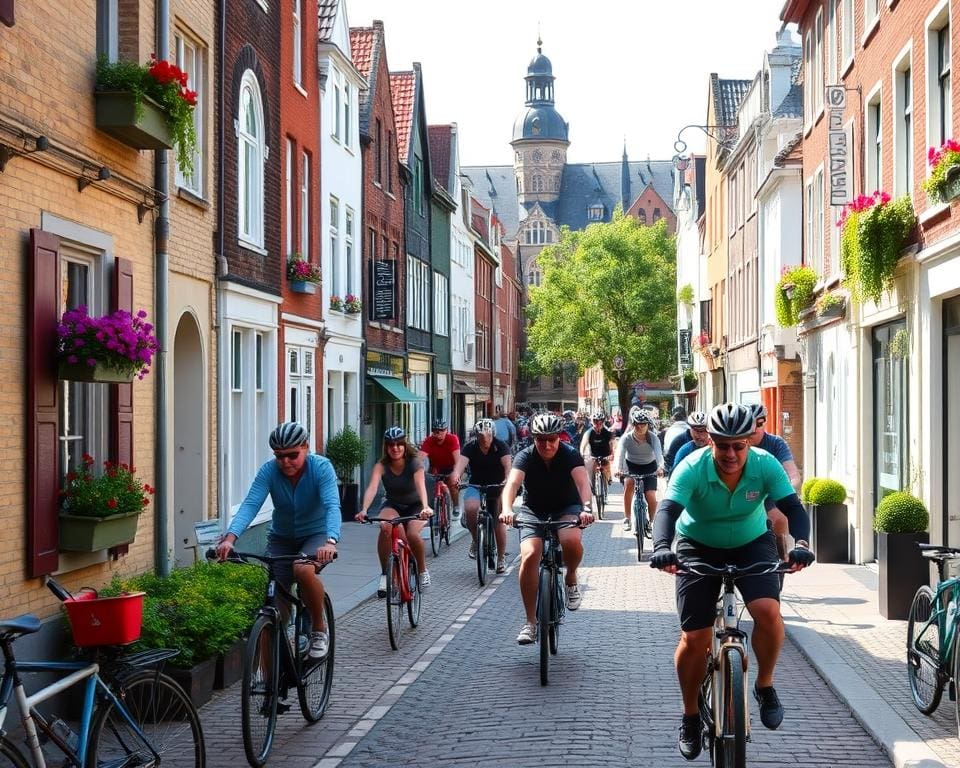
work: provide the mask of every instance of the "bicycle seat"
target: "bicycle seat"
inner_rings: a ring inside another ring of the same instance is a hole
[[[0,620],[0,638],[6,639],[10,639],[20,636],[38,632],[41,627],[41,622],[35,615],[29,614],[25,614],[18,617],[10,619]]]
[[[960,558],[960,548],[956,548],[942,545],[937,545],[918,543],[918,546],[923,556],[933,560],[942,560]]]

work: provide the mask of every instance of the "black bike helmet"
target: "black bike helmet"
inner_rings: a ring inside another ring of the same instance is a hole
[[[692,411],[687,418],[687,424],[691,427],[706,427],[707,425],[708,418],[706,413],[702,411]]]
[[[479,435],[483,433],[488,433],[492,434],[494,430],[494,422],[490,419],[485,418],[475,422],[474,429],[475,434]]]
[[[755,420],[760,419],[767,419],[767,410],[764,404],[760,403],[756,403],[751,406],[753,416]]]
[[[442,418],[438,418],[433,421],[432,428],[434,430],[444,430],[448,428],[448,424],[446,420]]]
[[[596,420],[605,421],[606,417],[605,413],[601,410],[597,410],[592,413],[591,420],[596,421]]]
[[[399,426],[393,426],[384,431],[383,437],[384,441],[397,441],[405,439],[406,434],[403,428]]]
[[[531,425],[531,433],[534,435],[552,435],[559,434],[564,428],[564,421],[559,417],[548,413],[535,416]]]
[[[305,427],[298,422],[292,421],[282,423],[276,426],[269,436],[269,445],[272,450],[283,450],[298,447],[309,442],[309,433]]]
[[[711,412],[708,425],[708,431],[714,437],[724,438],[728,439],[749,437],[754,431],[754,415],[751,407],[746,405],[734,403],[725,403],[715,407]]]

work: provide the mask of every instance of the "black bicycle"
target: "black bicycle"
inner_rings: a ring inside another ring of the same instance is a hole
[[[309,656],[309,635],[312,625],[308,609],[301,599],[281,584],[274,575],[274,564],[284,562],[312,564],[318,574],[327,564],[303,554],[292,556],[270,556],[253,553],[233,551],[227,561],[250,564],[249,560],[258,561],[266,566],[269,576],[264,602],[250,631],[246,646],[242,682],[241,719],[244,747],[248,762],[256,768],[265,765],[272,748],[278,715],[291,709],[286,700],[290,688],[296,687],[302,716],[311,724],[322,718],[329,702],[334,666],[335,635],[334,612],[329,594],[325,593],[324,614],[329,640],[328,653],[318,660]],[[206,552],[207,559],[216,559],[216,550],[211,549]]]
[[[594,458],[594,466],[591,489],[593,493],[596,503],[596,519],[602,520],[605,507],[608,495],[608,484],[605,473],[603,471],[608,462],[606,456],[601,458]]]
[[[644,538],[647,537],[646,528],[650,524],[648,514],[648,506],[644,490],[644,480],[648,477],[655,477],[656,473],[643,474],[629,473],[625,476],[634,479],[634,490],[632,502],[632,521],[633,529],[637,542],[637,552],[638,562],[642,562],[644,549]],[[650,535],[652,545],[652,531]]]
[[[557,655],[560,629],[565,613],[565,603],[562,576],[562,551],[557,531],[563,528],[580,527],[579,521],[571,520],[553,520],[543,521],[528,512],[522,512],[514,517],[514,527],[534,530],[543,540],[543,545],[539,569],[537,608],[537,638],[540,654],[540,683],[545,687],[548,683],[549,655]]]
[[[496,484],[479,485],[475,484],[462,484],[462,488],[472,488],[477,489],[480,495],[480,507],[477,514],[476,531],[476,556],[477,572],[480,585],[485,587],[488,571],[496,569],[497,548],[495,535],[496,521],[488,507],[487,497],[489,493],[495,493],[502,489],[504,482]]]

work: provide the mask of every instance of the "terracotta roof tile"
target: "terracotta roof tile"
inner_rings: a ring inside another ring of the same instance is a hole
[[[350,28],[351,55],[354,65],[363,77],[369,81],[370,71],[372,63],[374,44],[374,28],[370,27]]]
[[[449,193],[453,191],[447,187],[452,186],[450,182],[450,159],[452,125],[430,125],[428,129],[428,135],[431,164],[435,180],[440,186]]]
[[[397,135],[398,158],[403,163],[408,163],[408,150],[413,118],[416,80],[414,71],[390,72],[390,83]]]
[[[338,9],[339,0],[318,0],[318,32],[320,41],[328,41],[332,32]]]

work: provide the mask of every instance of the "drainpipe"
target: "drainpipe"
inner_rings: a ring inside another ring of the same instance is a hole
[[[168,241],[170,228],[168,190],[168,155],[166,150],[156,150],[155,155],[155,185],[159,201],[158,214],[155,220],[155,293],[156,309],[155,318],[156,336],[162,342],[153,367],[156,395],[155,472],[155,528],[154,537],[155,569],[158,575],[167,576],[170,570],[170,555],[168,551],[168,507],[169,491],[167,451],[168,447],[167,410],[168,312],[168,291],[169,269]],[[164,59],[169,55],[169,31],[170,15],[169,0],[158,0],[156,8],[156,49]]]
[[[223,167],[225,134],[225,48],[226,0],[218,0],[218,24],[219,46],[217,64],[219,72],[218,93],[218,111],[219,119],[216,127],[217,199],[216,224],[215,285],[216,306],[213,330],[218,340],[217,346],[216,375],[217,384],[215,394],[217,413],[217,474],[218,516],[220,520],[221,532],[225,532],[226,524],[226,420],[223,413],[223,384],[221,377],[227,369],[225,362],[227,342],[224,338],[223,307],[224,302],[221,281],[229,273],[224,251],[224,171]]]

